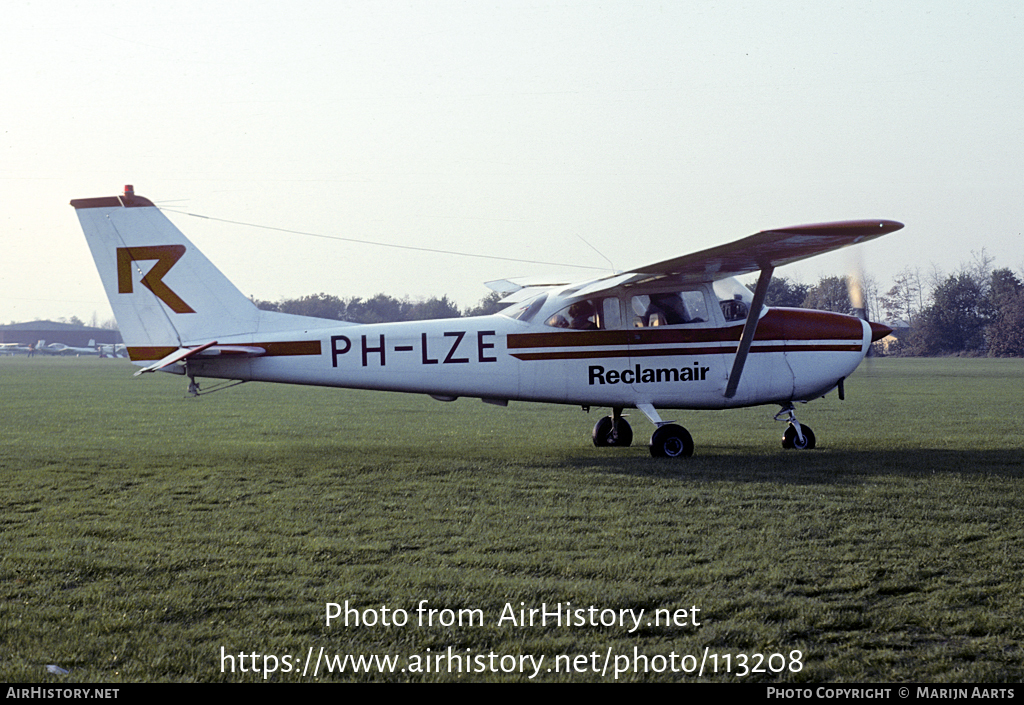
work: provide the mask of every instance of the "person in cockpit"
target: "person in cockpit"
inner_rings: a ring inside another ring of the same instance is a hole
[[[587,300],[583,300],[575,303],[570,306],[569,311],[570,320],[569,327],[576,330],[596,330],[598,327],[594,320],[596,312],[593,302]]]

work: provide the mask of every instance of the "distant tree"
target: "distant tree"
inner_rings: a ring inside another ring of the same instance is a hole
[[[349,300],[346,320],[358,323],[380,323],[406,320],[405,317],[411,305],[408,299],[402,300],[380,293],[369,299],[365,300],[357,297]]]
[[[283,300],[277,304],[277,310],[284,313],[335,320],[346,320],[347,305],[345,301],[335,296],[321,293],[294,299]]]
[[[903,320],[912,325],[922,306],[922,289],[919,272],[908,267],[896,275],[892,286],[887,293],[879,297],[879,304],[886,320],[892,321]]]
[[[988,354],[995,357],[1012,356],[1017,357],[1024,356],[1024,288],[1018,288],[1014,293],[1005,293],[1001,298],[1002,304],[999,308],[994,320],[987,330]]]
[[[996,270],[992,271],[990,278],[989,291],[989,297],[993,306],[998,310],[1004,303],[1012,301],[1021,290],[1024,289],[1024,285],[1010,269],[1006,268]]]
[[[411,302],[408,298],[400,299],[381,293],[369,299],[354,297],[347,300],[323,293],[292,299],[286,299],[276,302],[252,299],[254,304],[262,310],[359,323],[373,323],[440,318],[455,318],[461,315],[456,305],[445,296],[439,299],[435,297],[416,303]]]
[[[801,307],[812,287],[806,284],[791,281],[785,277],[774,277],[770,280],[766,296],[765,304],[774,307]],[[756,281],[752,281],[746,285],[752,292],[756,287]]]
[[[988,345],[988,354],[992,356],[1024,356],[1024,284],[1011,270],[1004,268],[992,271],[990,281],[989,298],[994,313],[991,322],[986,331],[986,338]]]
[[[258,309],[268,311],[280,311],[279,303],[262,300],[250,297],[250,300],[256,305]]]
[[[508,305],[499,303],[503,297],[501,293],[494,291],[482,298],[476,306],[469,309],[465,312],[465,316],[480,316],[493,314],[505,308]]]
[[[851,314],[853,308],[850,299],[846,277],[831,276],[821,278],[818,284],[809,290],[803,302],[801,307],[827,311],[831,311],[846,314]]]
[[[965,270],[957,274],[951,275],[935,289],[932,295],[932,303],[922,311],[915,329],[912,347],[917,354],[952,354],[964,352],[979,352],[985,345],[984,330],[994,313],[989,300],[983,293],[982,287],[973,275]]]
[[[419,302],[412,304],[405,313],[405,320],[419,320],[453,318],[461,317],[458,307],[445,296],[439,299],[435,297]]]
[[[994,257],[990,256],[983,247],[980,252],[972,251],[972,262],[961,267],[962,271],[966,273],[973,278],[978,285],[983,295],[989,295],[993,277],[992,265],[994,261]]]

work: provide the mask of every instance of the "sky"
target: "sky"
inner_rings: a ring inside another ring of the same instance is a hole
[[[272,301],[322,292],[339,296],[448,297],[465,309],[489,293],[484,281],[513,277],[571,281],[632,268],[731,241],[769,228],[834,220],[881,218],[902,221],[907,228],[862,246],[776,270],[776,275],[807,282],[846,272],[855,260],[884,288],[906,267],[951,273],[983,251],[998,266],[1024,271],[1024,129],[1024,5],[1004,1],[724,2],[339,1],[323,2],[43,2],[11,0],[0,25],[0,129],[0,323],[76,317],[102,322],[113,316],[69,200],[119,194],[127,183],[154,202],[247,295]],[[493,259],[385,247],[351,240],[487,255]]]

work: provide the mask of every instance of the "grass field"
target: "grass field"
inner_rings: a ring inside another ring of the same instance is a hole
[[[636,447],[596,450],[588,437],[599,410],[513,403],[506,410],[469,400],[444,405],[424,397],[251,384],[195,399],[184,396],[185,378],[162,374],[136,379],[122,360],[0,358],[2,513],[0,517],[0,681],[259,681],[264,679],[281,681],[528,680],[532,680],[607,681],[914,682],[1021,681],[1024,677],[1024,430],[1019,398],[1024,385],[1024,360],[878,359],[847,382],[847,401],[832,396],[797,410],[819,439],[817,451],[782,451],[775,408],[664,414],[688,427],[697,443],[696,456],[684,461],[651,459],[644,444],[652,427],[635,412]],[[396,657],[394,673],[324,672],[301,674],[309,652]],[[500,618],[515,608],[596,607],[583,624],[524,625]],[[325,623],[327,604],[347,602],[365,619],[409,622],[401,626]],[[645,609],[641,627],[610,621],[609,613]],[[434,608],[433,624],[420,625],[416,606]],[[653,623],[657,609],[676,614],[674,624]],[[47,674],[48,663],[69,670],[65,676]]]

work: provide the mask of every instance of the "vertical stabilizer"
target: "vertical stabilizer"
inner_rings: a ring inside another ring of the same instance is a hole
[[[177,347],[229,336],[256,333],[261,313],[148,199],[135,195],[130,185],[122,196],[74,200],[70,203],[76,210],[123,338],[129,348]]]

